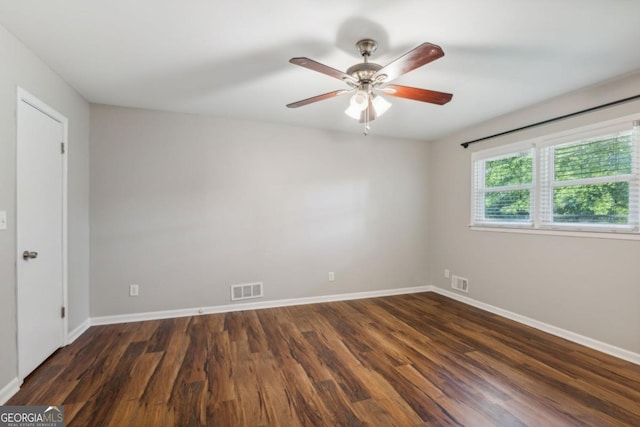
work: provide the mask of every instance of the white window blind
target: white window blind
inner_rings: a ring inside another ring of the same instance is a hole
[[[515,225],[522,224],[532,224],[533,218],[534,196],[534,164],[533,149],[522,151],[475,161],[474,198],[474,223],[499,223]]]
[[[474,153],[472,160],[473,168],[472,225],[483,226],[514,227],[636,233],[640,232],[640,120],[615,123],[599,129],[591,128],[588,133],[546,138],[537,148],[523,149],[523,144],[502,147],[497,155],[492,150]]]
[[[540,150],[541,179],[540,218],[541,226],[556,228],[607,229],[609,231],[638,229],[638,200],[640,196],[638,189],[638,168],[637,141],[638,127],[629,125],[628,130],[603,135],[560,145],[546,147]]]

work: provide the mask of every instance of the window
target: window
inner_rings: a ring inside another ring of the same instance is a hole
[[[517,224],[532,224],[533,194],[533,149],[490,158],[475,163],[475,191],[476,195],[475,206],[475,222]]]
[[[628,121],[594,129],[585,132],[542,139],[528,143],[502,147],[498,151],[490,150],[473,153],[473,182],[472,225],[478,226],[618,232],[639,233],[640,217],[640,181],[639,177],[640,121]]]

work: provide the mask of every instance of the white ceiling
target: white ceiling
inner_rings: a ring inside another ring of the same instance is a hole
[[[345,87],[339,80],[287,63],[291,57],[305,56],[341,70],[361,61],[353,45],[361,38],[375,38],[380,45],[372,60],[383,65],[425,41],[442,46],[446,56],[397,79],[395,83],[453,93],[453,100],[444,107],[391,97],[393,106],[386,115],[372,123],[372,134],[423,139],[432,139],[564,93],[640,69],[640,1],[636,0],[285,0],[118,0],[98,1],[76,0],[0,0],[0,23],[21,40],[90,102],[290,124],[359,133],[362,126],[342,113],[350,100],[344,96],[293,109],[284,107],[288,103]]]

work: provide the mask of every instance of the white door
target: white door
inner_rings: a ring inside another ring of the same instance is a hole
[[[17,115],[17,238],[18,257],[17,262],[17,294],[19,370],[19,379],[24,378],[64,343],[64,322],[62,317],[63,297],[63,164],[61,149],[63,138],[63,124],[45,112],[45,108],[35,108],[36,102],[27,102],[19,96]]]

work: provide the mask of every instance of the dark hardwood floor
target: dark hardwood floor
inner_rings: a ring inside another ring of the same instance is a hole
[[[21,390],[7,404],[64,405],[67,426],[389,426],[516,426],[613,425],[640,426],[640,367],[432,293],[425,293],[390,297],[92,327],[71,345],[58,351],[26,379]]]

